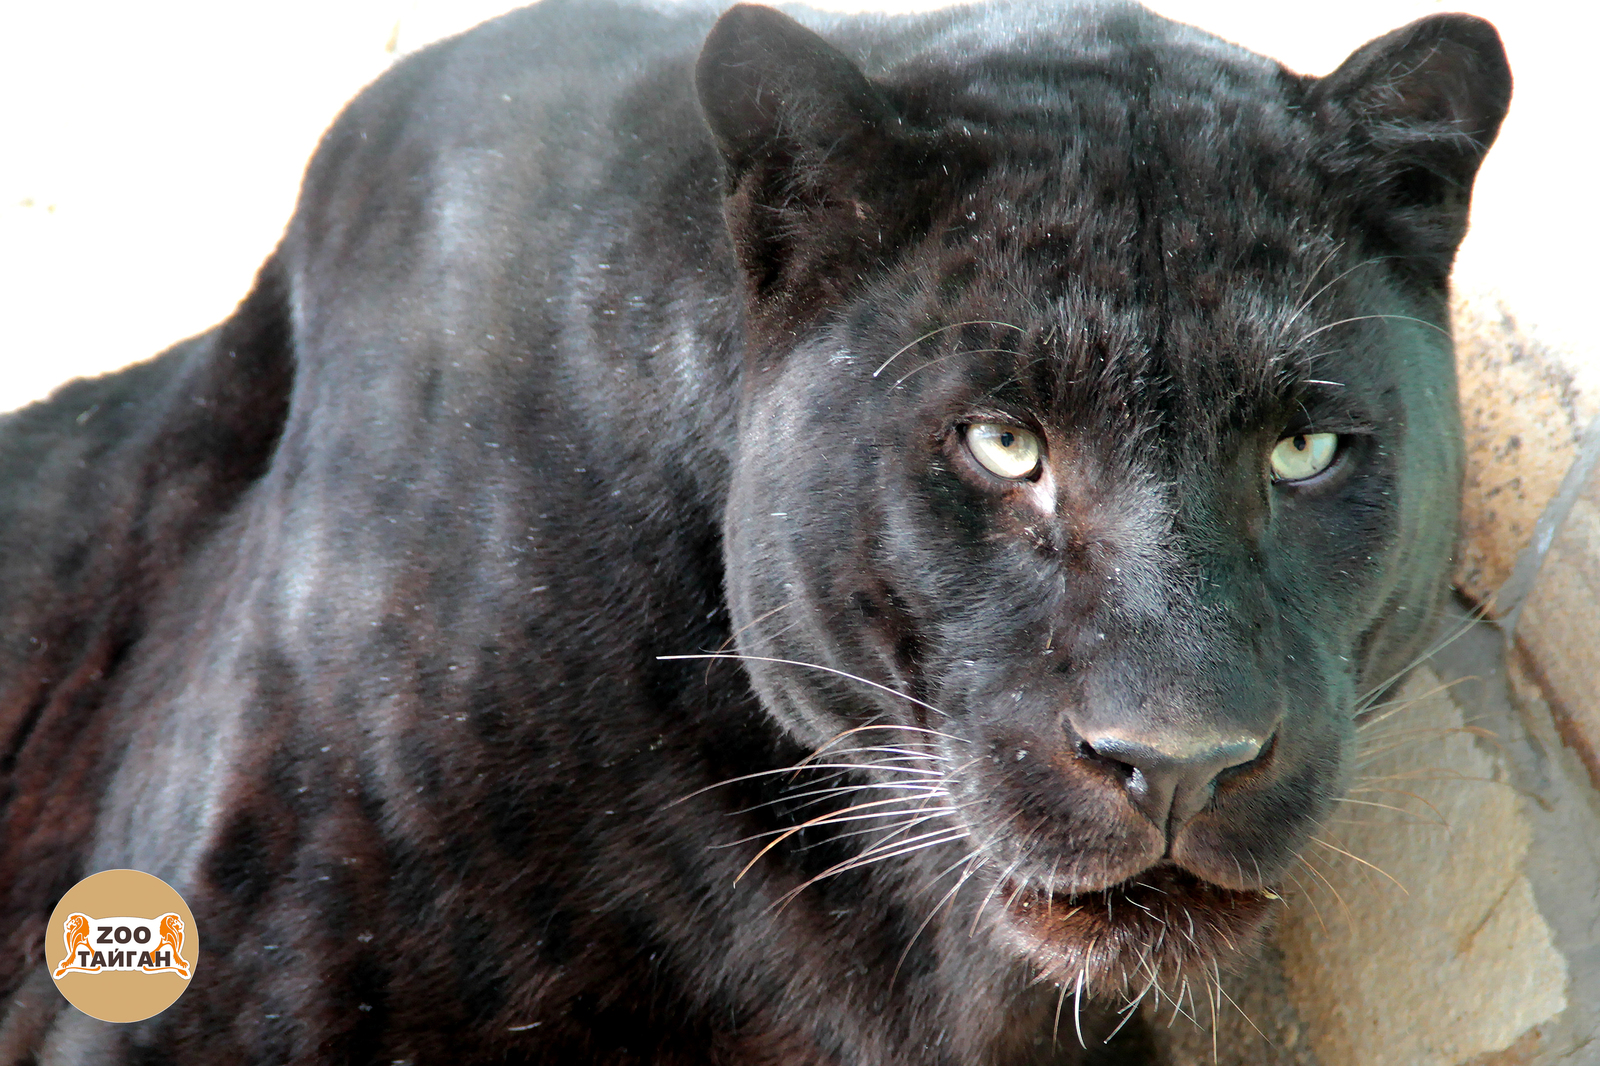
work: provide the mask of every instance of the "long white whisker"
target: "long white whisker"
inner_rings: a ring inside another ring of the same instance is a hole
[[[826,878],[889,859],[964,839],[965,833],[945,828],[900,842],[893,848],[879,853],[877,849],[872,849],[850,860],[835,865],[788,891],[775,902],[774,908],[784,906],[806,888]]]
[[[668,803],[668,807],[676,805],[718,788],[764,777],[786,774],[796,774],[803,770],[816,768],[825,769],[838,768],[845,772],[863,770],[867,764],[802,764],[759,771],[726,779],[704,787]],[[884,766],[883,770],[901,772],[917,772]],[[887,787],[885,784],[873,787]],[[928,776],[932,775],[933,771],[928,771]]]
[[[656,656],[660,661],[703,659],[724,659],[763,662],[816,670],[832,674],[864,684],[922,707],[945,718],[944,712],[930,704],[882,684],[842,670],[822,665],[774,657],[719,652],[715,653],[680,654]],[[955,740],[962,739],[932,730],[925,730],[932,734]],[[914,729],[919,727],[907,727],[893,726],[892,728]],[[891,726],[875,726],[872,728],[891,728]]]
[[[1434,819],[1422,819],[1414,812],[1395,805],[1355,799],[1346,796],[1336,798],[1335,802],[1367,806],[1385,809],[1406,815],[1417,820],[1420,824],[1435,824],[1448,831],[1452,828],[1449,823],[1441,817]],[[1438,815],[1437,808],[1434,808],[1435,814]]]
[[[1305,867],[1327,887],[1346,914],[1348,924],[1352,929],[1356,925],[1353,914],[1348,904],[1333,884],[1310,860],[1308,856],[1303,853],[1295,857]]]
[[[950,358],[965,355],[992,354],[1017,354],[1008,349],[993,348],[961,349],[959,348],[927,360],[902,376],[894,382],[891,388],[897,388],[912,376],[931,366]]]
[[[1388,879],[1405,894],[1409,896],[1409,891],[1404,885],[1382,868],[1371,862],[1344,849],[1315,837],[1309,837],[1310,841],[1351,859],[1358,863],[1371,869]]]
[[[1328,252],[1318,263],[1308,277],[1297,296],[1297,307],[1291,317],[1291,321],[1296,317],[1320,295],[1321,291],[1308,297],[1307,294],[1321,272],[1346,246],[1346,242],[1335,240]]]
[[[1092,942],[1089,951],[1085,956],[1085,961],[1080,967],[1074,992],[1074,1025],[1077,1038],[1081,1048],[1087,1050],[1087,1046],[1082,1029],[1082,997],[1087,978],[1088,959],[1093,950],[1094,945]]]
[[[1449,635],[1438,640],[1388,677],[1369,688],[1356,702],[1355,716],[1358,722],[1371,706],[1376,698],[1413,668],[1437,654],[1471,631],[1488,616],[1487,606],[1479,606],[1469,613]]]
[[[956,812],[954,807],[934,808],[909,808],[812,820],[811,827],[830,826],[853,822],[870,821],[900,817],[916,817],[918,822]],[[789,833],[789,827],[764,831],[729,842],[712,845],[716,849],[730,848]],[[882,832],[895,827],[877,826],[836,835],[841,838],[868,832]]]
[[[1367,320],[1395,320],[1406,321],[1431,328],[1449,338],[1449,331],[1431,322],[1412,316],[1393,314],[1369,314],[1349,317],[1332,322],[1311,331],[1300,338],[1300,343],[1303,344],[1324,331],[1344,325]]]
[[[929,881],[930,887],[965,863],[968,868],[945,895],[934,905],[908,941],[899,958],[891,975],[890,987],[892,987],[907,957],[922,933],[943,908],[952,903],[956,895],[973,873],[970,855],[950,865]]]
[[[1260,1037],[1269,1043],[1273,1043],[1243,1009],[1223,988],[1218,962],[1213,958],[1212,964],[1217,990],[1220,996],[1226,999]]]
[[[975,913],[969,935],[975,932],[982,914],[1000,887],[1023,862],[1023,858],[1018,858],[1001,874],[996,878],[994,883],[984,897]]]
[[[989,320],[969,320],[943,326],[926,333],[903,346],[881,364],[871,376],[876,379],[895,359],[924,341],[949,330],[971,325],[986,325],[1003,328],[1009,328],[1024,334],[1028,331],[1011,323]]]
[[[1375,256],[1357,263],[1336,275],[1308,297],[1305,297],[1296,309],[1283,324],[1285,330],[1300,318],[1315,302],[1320,296],[1339,281],[1358,270],[1396,257],[1388,256]],[[1341,241],[1311,275],[1311,279],[1307,284],[1307,290],[1315,277],[1333,256],[1344,249],[1344,245]]]
[[[906,798],[897,796],[886,800],[870,801],[854,805],[837,812],[829,812],[783,830],[779,835],[765,845],[736,875],[735,882],[740,879],[765,855],[784,840],[810,827],[823,824],[843,815],[870,808],[880,807],[892,803],[904,803]]]

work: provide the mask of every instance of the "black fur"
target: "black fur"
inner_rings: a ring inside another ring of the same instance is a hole
[[[552,0],[411,56],[354,101],[323,139],[286,236],[232,319],[139,368],[74,386],[0,424],[0,993],[0,1063],[1008,1063],[1085,1060],[1074,1028],[1104,1034],[1117,994],[1203,971],[1257,934],[1295,854],[1340,794],[1359,701],[1414,660],[1447,581],[1461,464],[1445,297],[1475,171],[1503,116],[1511,84],[1494,30],[1469,16],[1434,16],[1365,46],[1328,79],[1313,79],[1132,6],[993,5],[900,19],[799,14],[817,33],[765,7],[711,14]],[[126,865],[164,876],[193,905],[203,951],[188,994],[152,1022],[112,1028],[63,1009],[40,965],[45,916],[77,877]],[[1124,735],[1179,747],[1248,735],[1265,748],[1152,815],[1136,767],[1105,754]],[[1045,442],[1039,477],[1007,482],[976,463],[963,435],[974,421],[1021,426]],[[1342,453],[1327,474],[1302,484],[1271,481],[1266,459],[1280,437],[1338,432]]]

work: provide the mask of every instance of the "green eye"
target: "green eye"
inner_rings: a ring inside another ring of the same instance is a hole
[[[997,424],[979,423],[968,426],[965,432],[967,446],[974,457],[982,466],[999,476],[1015,480],[1025,479],[1036,473],[1040,467],[1042,448],[1038,437],[1030,431],[1019,427]]]
[[[1332,433],[1307,433],[1285,437],[1278,441],[1270,456],[1270,463],[1274,480],[1292,482],[1307,480],[1326,470],[1332,463],[1337,452],[1338,436]]]

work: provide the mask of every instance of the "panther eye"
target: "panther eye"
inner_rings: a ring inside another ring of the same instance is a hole
[[[1029,430],[1014,426],[976,422],[966,428],[965,437],[968,448],[976,460],[988,470],[1004,478],[1019,480],[1029,478],[1039,470],[1042,450],[1040,439]]]
[[[1302,433],[1280,439],[1271,453],[1270,462],[1274,480],[1288,482],[1304,481],[1326,470],[1332,463],[1337,451],[1338,435],[1333,433]]]

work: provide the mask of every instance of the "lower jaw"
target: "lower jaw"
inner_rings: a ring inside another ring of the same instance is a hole
[[[1229,889],[1207,882],[1176,867],[1157,867],[1104,890],[1072,895],[1060,895],[1004,883],[997,893],[1003,905],[1003,925],[1012,944],[1040,968],[1040,977],[1065,987],[1082,985],[1087,994],[1104,995],[1178,981],[1194,973],[1212,973],[1216,967],[1254,947],[1269,922],[1278,897],[1270,891]]]

